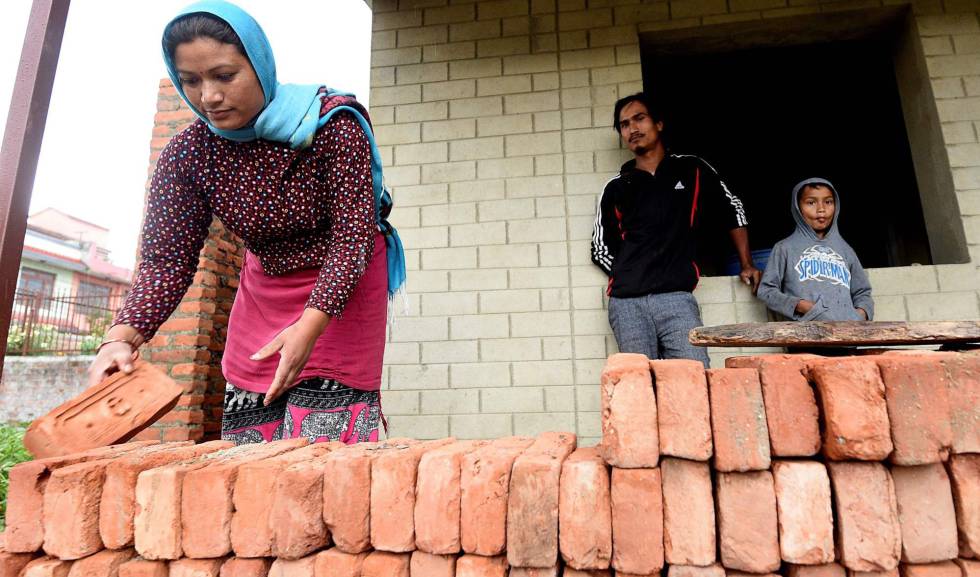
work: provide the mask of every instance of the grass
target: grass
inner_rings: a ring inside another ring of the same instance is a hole
[[[11,468],[18,463],[29,460],[32,458],[23,445],[22,441],[25,430],[25,426],[0,424],[0,532],[5,528],[6,500],[8,485],[8,473]]]

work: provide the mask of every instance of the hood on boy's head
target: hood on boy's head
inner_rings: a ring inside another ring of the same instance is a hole
[[[841,208],[839,195],[833,184],[828,180],[821,178],[808,178],[795,185],[792,192],[791,205],[791,210],[798,231],[813,240],[819,240],[814,231],[804,220],[799,207],[799,199],[801,191],[807,186],[816,185],[823,185],[830,189],[834,197],[835,205],[835,211],[830,228],[825,236],[825,239],[837,234],[837,224]]]

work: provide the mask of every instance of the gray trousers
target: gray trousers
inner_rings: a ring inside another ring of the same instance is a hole
[[[705,367],[709,367],[709,359],[706,348],[691,345],[688,338],[690,330],[703,324],[696,299],[690,292],[670,292],[630,298],[610,297],[608,312],[609,321],[621,352],[641,353],[652,359],[665,359],[680,358],[701,361]]]

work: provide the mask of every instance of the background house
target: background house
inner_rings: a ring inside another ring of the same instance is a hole
[[[83,336],[92,336],[91,340],[98,340],[114,310],[120,306],[128,290],[132,275],[131,270],[112,264],[105,246],[109,230],[52,208],[47,208],[29,217],[17,283],[17,296],[13,311],[10,352],[76,352]],[[38,341],[43,334],[44,344],[30,343],[32,334]]]

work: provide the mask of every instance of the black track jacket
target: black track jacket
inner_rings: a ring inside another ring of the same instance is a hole
[[[696,250],[695,233],[703,211],[710,213],[717,222],[728,223],[730,229],[748,225],[742,201],[730,191],[714,169],[698,156],[669,154],[659,164],[655,174],[636,169],[634,159],[623,165],[620,174],[607,183],[598,204],[591,245],[592,261],[610,276],[608,292],[611,296],[623,298],[678,291],[694,291],[700,275],[695,259]]]

